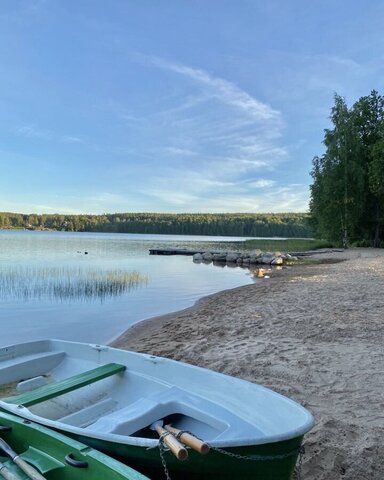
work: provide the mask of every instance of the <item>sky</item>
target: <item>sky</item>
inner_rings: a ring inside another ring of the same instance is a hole
[[[310,176],[313,156],[324,153],[322,142],[324,129],[330,127],[329,118],[335,92],[344,97],[349,105],[375,88],[383,95],[384,63],[384,1],[375,0],[0,0],[0,212],[91,214],[123,212],[308,212]]]

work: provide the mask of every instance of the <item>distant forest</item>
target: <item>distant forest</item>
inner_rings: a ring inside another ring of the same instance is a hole
[[[310,237],[311,233],[308,220],[308,214],[302,213],[257,214],[171,214],[149,213],[121,213],[98,215],[25,214],[11,213],[0,213],[0,229],[42,229],[62,231],[90,232],[131,233],[162,234],[208,235],[219,236],[278,237]]]

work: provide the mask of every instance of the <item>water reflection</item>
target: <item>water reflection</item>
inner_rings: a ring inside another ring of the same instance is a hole
[[[52,301],[91,301],[96,299],[102,301],[109,297],[116,297],[148,284],[148,276],[135,271],[93,269],[77,267],[67,267],[9,266],[0,270],[0,300],[21,299],[25,301],[37,299],[48,299]]]
[[[149,249],[165,247],[193,249],[198,238],[144,235],[49,232],[0,231],[0,309],[1,343],[6,344],[44,338],[56,338],[93,343],[108,343],[138,321],[189,307],[199,298],[222,290],[252,283],[253,279],[244,269],[215,268],[211,265],[195,265],[190,257],[176,256],[168,257],[149,255]],[[214,250],[235,250],[235,246],[226,242],[213,244],[210,238],[204,238],[195,249]]]

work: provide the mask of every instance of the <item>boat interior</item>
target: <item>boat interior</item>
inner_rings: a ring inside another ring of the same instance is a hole
[[[181,430],[186,430],[208,442],[220,440],[229,441],[248,439],[261,439],[266,435],[252,424],[244,420],[233,411],[192,392],[177,386],[177,378],[168,382],[118,363],[108,363],[100,364],[85,358],[80,360],[67,355],[65,351],[13,352],[3,352],[3,348],[0,352],[0,407],[15,412],[15,408],[23,416],[33,419],[44,419],[61,423],[65,427],[71,429],[86,429],[88,434],[103,435],[115,435],[148,440],[159,438],[152,425],[158,422],[169,424]]]

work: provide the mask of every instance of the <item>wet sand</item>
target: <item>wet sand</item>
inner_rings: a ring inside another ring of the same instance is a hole
[[[273,273],[272,277],[256,284],[225,291],[202,299],[192,308],[146,321],[129,329],[112,344],[121,348],[150,353],[184,361],[262,384],[294,399],[308,408],[316,418],[316,426],[305,438],[306,452],[303,463],[302,474],[305,480],[383,480],[384,473],[384,250],[368,249],[352,249],[344,252],[313,256],[326,263],[306,266],[296,266]]]

